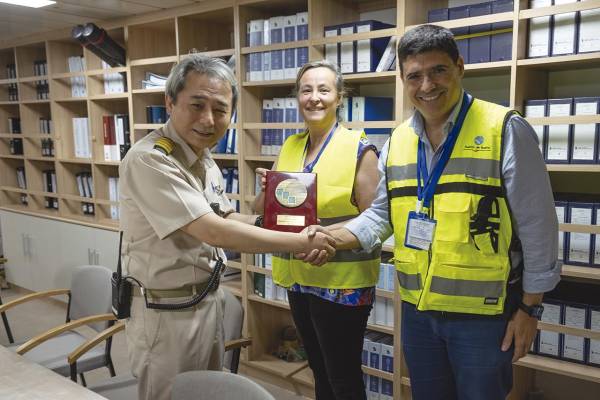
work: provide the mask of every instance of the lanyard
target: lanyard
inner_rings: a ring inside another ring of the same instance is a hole
[[[429,175],[426,164],[426,156],[423,142],[419,139],[418,146],[417,169],[417,195],[418,199],[416,208],[417,213],[421,213],[423,207],[428,209],[432,199],[437,185],[444,169],[450,157],[469,108],[472,102],[469,95],[465,92],[463,96],[460,111],[456,121],[445,142],[442,147],[440,158],[436,165],[433,169],[431,175]],[[425,181],[424,185],[422,181]]]
[[[331,130],[328,135],[319,152],[314,160],[308,164],[303,168],[303,172],[310,173],[312,172],[324,150],[330,141],[334,133],[338,126],[337,121]],[[303,160],[305,159],[310,143],[310,135],[308,138],[304,151],[304,155]],[[310,134],[307,132],[308,136]]]

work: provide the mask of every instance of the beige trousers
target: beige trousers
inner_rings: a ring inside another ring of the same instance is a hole
[[[179,373],[191,370],[222,370],[224,349],[223,313],[224,305],[224,293],[220,288],[208,294],[205,299],[193,308],[175,311],[147,309],[143,297],[134,297],[132,303],[131,316],[126,323],[126,333],[129,357],[133,375],[138,378],[139,400],[170,400],[173,378]],[[186,299],[171,299],[176,303]]]

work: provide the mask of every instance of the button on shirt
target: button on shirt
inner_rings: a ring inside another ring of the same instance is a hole
[[[529,124],[520,115],[512,115],[506,123],[502,165],[502,175],[515,231],[522,244],[522,252],[511,252],[512,265],[516,267],[523,261],[523,290],[528,293],[540,293],[552,290],[560,279],[561,263],[557,261],[558,247],[558,225],[551,186],[542,155],[539,150],[537,136]],[[389,148],[389,139],[382,149],[378,165],[380,177],[375,198],[370,208],[344,226],[356,236],[360,243],[363,251],[369,251],[381,245],[393,232],[389,218],[389,205],[387,196],[386,165]],[[440,150],[457,117],[460,107],[459,101],[451,113],[443,128],[444,138],[435,152],[426,135],[423,117],[418,111],[414,112],[410,124],[424,145],[428,170],[431,171],[440,158]]]
[[[123,267],[127,275],[133,276],[149,289],[175,289],[206,281],[215,263],[217,253],[226,262],[224,251],[197,240],[179,229],[213,210],[210,203],[217,203],[224,214],[234,211],[224,192],[225,185],[220,170],[206,148],[199,157],[175,132],[170,120],[163,127],[149,134],[134,144],[119,167],[120,217],[120,226],[123,233]],[[153,148],[156,141],[163,135],[176,143],[173,152],[168,156]]]

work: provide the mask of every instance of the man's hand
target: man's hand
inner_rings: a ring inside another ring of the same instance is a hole
[[[537,324],[538,320],[534,317],[531,317],[521,310],[519,308],[513,315],[508,323],[505,335],[501,347],[502,351],[508,351],[514,339],[514,353],[512,361],[514,363],[527,354],[530,348],[537,331]]]
[[[305,233],[308,237],[309,241],[309,247],[313,243],[319,243],[319,241],[324,240],[328,243],[325,248],[320,248],[314,245],[308,248],[306,252],[295,254],[296,258],[316,266],[321,266],[327,262],[331,258],[335,255],[335,240],[327,229],[318,225],[312,225],[305,228],[301,233]]]
[[[266,173],[271,170],[264,168],[256,168],[255,171],[256,175],[260,176],[261,190],[263,192],[265,191],[266,183]]]

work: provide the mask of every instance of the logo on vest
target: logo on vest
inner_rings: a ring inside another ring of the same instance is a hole
[[[211,182],[212,189],[215,194],[220,195],[223,193],[223,189],[222,188],[219,184],[215,185],[215,184]]]
[[[484,300],[484,304],[487,305],[497,305],[499,300],[497,297],[486,297]]]
[[[487,152],[491,151],[491,147],[487,145],[484,145],[485,139],[483,136],[479,135],[474,138],[474,144],[468,144],[464,146],[464,150],[468,151],[479,152]]]

